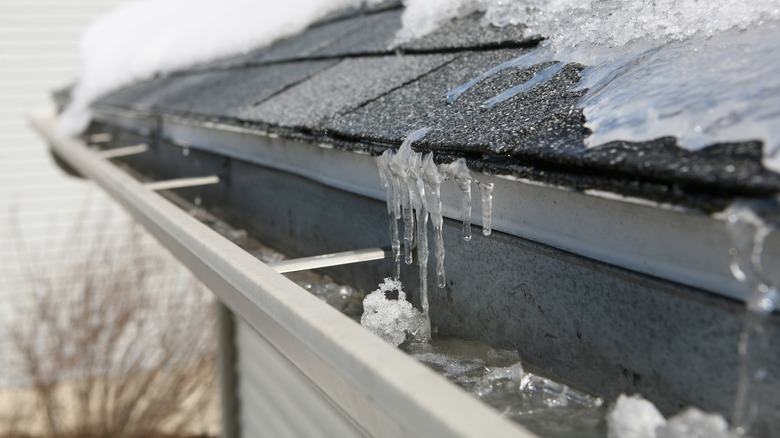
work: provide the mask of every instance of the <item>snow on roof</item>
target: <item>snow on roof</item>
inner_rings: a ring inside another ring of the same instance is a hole
[[[388,147],[423,125],[431,128],[422,145],[440,153],[490,158],[471,162],[472,167],[581,188],[596,187],[643,196],[692,198],[692,193],[717,192],[721,196],[766,196],[780,190],[780,176],[762,168],[762,163],[773,169],[780,167],[780,138],[778,76],[770,73],[780,68],[778,12],[762,0],[739,11],[734,2],[723,0],[717,4],[730,13],[729,19],[707,24],[705,7],[663,21],[662,16],[687,2],[655,1],[657,9],[601,19],[589,38],[602,38],[603,27],[616,27],[620,18],[633,28],[616,31],[606,45],[594,45],[584,37],[573,43],[571,37],[589,30],[589,21],[576,19],[582,8],[549,2],[550,9],[563,8],[558,20],[570,27],[556,29],[537,12],[529,25],[555,33],[543,42],[523,25],[485,26],[484,20],[516,21],[512,14],[499,14],[493,4],[464,0],[446,2],[411,0],[405,9],[391,7],[323,22],[271,46],[201,64],[151,81],[142,82],[101,98],[96,108],[119,107],[158,114],[176,114],[274,130],[285,136],[336,143],[349,148]],[[405,42],[411,13],[427,4],[427,13],[456,20],[439,20],[421,36]],[[610,17],[608,7],[636,11],[640,2],[600,2],[599,10]],[[503,2],[505,8],[522,6],[526,19],[537,3]],[[444,94],[463,85],[461,93],[448,101]]]
[[[298,33],[313,23],[340,9],[360,6],[364,0],[287,0],[283,2],[268,0],[140,0],[121,6],[92,23],[82,38],[82,74],[72,94],[73,101],[60,119],[60,131],[70,135],[76,135],[85,129],[90,120],[89,105],[100,96],[134,82],[189,67],[202,62],[264,46],[282,38]]]
[[[703,2],[696,0],[600,0],[493,0],[408,0],[397,42],[403,42],[425,35],[449,19],[484,10],[483,24],[499,25],[520,24],[527,26],[527,33],[543,35],[547,40],[548,60],[576,62],[590,66],[578,88],[591,90],[577,105],[584,108],[588,128],[594,133],[585,140],[592,148],[616,140],[645,141],[665,136],[676,136],[684,148],[695,150],[717,142],[759,140],[764,143],[764,165],[780,172],[780,75],[776,74],[780,67],[780,9],[776,0],[718,0]]]

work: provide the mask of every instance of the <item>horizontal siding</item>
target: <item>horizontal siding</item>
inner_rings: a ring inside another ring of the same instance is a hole
[[[7,12],[2,9],[16,9],[14,8],[0,8],[0,27],[7,29],[37,29],[50,27],[51,28],[74,28],[79,30],[86,26],[94,20],[93,16],[89,14],[82,14],[82,15],[71,13],[70,14],[64,13],[53,14],[47,11],[43,14],[37,14],[34,12],[23,11],[17,12]]]
[[[22,40],[30,42],[43,42],[60,40],[65,39],[78,41],[81,35],[82,29],[78,27],[67,27],[63,26],[51,27],[40,26],[42,27],[28,28],[19,27],[11,28],[6,28],[0,29],[0,42],[13,42]]]
[[[78,76],[80,69],[78,65],[66,65],[68,66],[39,67],[0,68],[0,79],[5,84],[17,84],[36,83],[48,88],[48,84],[55,85],[60,84],[65,85],[76,79]]]
[[[69,56],[77,60],[80,46],[78,40],[68,40],[64,41],[43,41],[39,42],[31,41],[8,41],[0,42],[0,55],[5,56],[29,56],[50,55]]]
[[[84,1],[0,0],[0,265],[3,269],[0,275],[0,354],[0,386],[14,384],[21,369],[21,359],[15,355],[5,330],[12,322],[20,306],[29,303],[30,283],[20,280],[22,273],[18,263],[36,263],[37,268],[56,273],[62,270],[64,263],[60,243],[70,238],[69,233],[88,207],[88,222],[82,223],[83,235],[75,237],[77,241],[88,241],[100,236],[100,230],[109,238],[112,230],[122,230],[121,224],[128,222],[126,214],[91,183],[66,176],[53,163],[46,144],[31,130],[25,117],[31,111],[53,107],[51,92],[72,83],[79,74],[79,47],[82,29],[98,15],[106,12],[123,2],[102,0]],[[87,243],[74,245],[71,249],[74,253],[87,250]]]

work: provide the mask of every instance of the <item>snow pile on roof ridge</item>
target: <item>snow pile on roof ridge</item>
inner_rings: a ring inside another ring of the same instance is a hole
[[[89,106],[99,97],[133,82],[185,68],[206,61],[267,45],[279,39],[299,33],[311,24],[340,9],[361,6],[365,0],[288,0],[281,2],[270,0],[140,0],[122,5],[92,23],[82,37],[82,66],[81,77],[72,94],[72,101],[60,119],[59,131],[68,135],[77,135],[85,129],[91,118]]]

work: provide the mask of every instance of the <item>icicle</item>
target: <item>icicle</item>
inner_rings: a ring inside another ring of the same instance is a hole
[[[436,265],[437,284],[439,288],[444,288],[446,284],[444,265],[444,259],[445,253],[443,239],[443,218],[441,208],[440,185],[444,179],[434,163],[432,154],[428,154],[423,162],[422,175],[425,183],[427,204],[432,224],[434,228]]]
[[[398,202],[398,197],[399,185],[398,178],[394,175],[391,167],[392,155],[391,151],[385,151],[377,160],[381,183],[386,187],[387,193],[387,209],[390,221],[391,243],[391,247],[393,252],[394,268],[393,270],[394,280],[400,279],[400,242],[398,236],[398,226],[397,215],[399,207]]]
[[[728,251],[732,257],[731,272],[737,280],[747,285],[747,309],[738,348],[741,359],[737,390],[732,417],[734,429],[739,435],[746,435],[757,417],[761,388],[767,373],[766,369],[768,349],[766,327],[768,316],[777,308],[778,290],[773,283],[776,279],[768,277],[769,273],[764,270],[762,259],[765,239],[777,230],[780,223],[777,200],[751,204],[739,202],[732,206],[727,213],[727,225],[734,246]]]
[[[391,241],[394,258],[394,279],[400,278],[400,240],[398,236],[398,219],[404,219],[404,238],[405,258],[407,265],[412,263],[412,250],[416,243],[420,282],[420,300],[423,318],[426,322],[416,340],[430,340],[430,329],[428,291],[427,285],[429,252],[427,223],[429,216],[434,230],[437,286],[446,288],[446,278],[444,265],[445,253],[443,237],[443,220],[441,194],[441,183],[449,179],[454,179],[462,195],[463,221],[463,236],[466,241],[471,240],[471,192],[472,178],[463,159],[448,164],[436,165],[432,153],[424,157],[411,149],[411,143],[426,134],[427,127],[415,132],[404,141],[397,152],[387,151],[377,159],[381,181],[387,190],[388,214],[390,218]],[[485,235],[490,234],[490,227],[493,184],[481,184],[475,181],[482,192],[483,214],[483,231]],[[417,238],[415,238],[415,218]]]
[[[471,212],[472,208],[471,201],[471,180],[469,179],[462,182],[456,180],[462,193],[462,211],[463,217],[462,236],[465,241],[470,241],[472,237],[471,230]]]
[[[392,193],[393,211],[389,212],[396,221],[401,218],[401,186],[400,178],[394,177],[392,180]]]
[[[393,254],[394,267],[393,272],[393,280],[400,280],[400,241],[398,237],[398,221],[391,217],[390,221],[391,239],[391,246]]]
[[[427,280],[428,272],[427,267],[429,254],[427,238],[427,227],[428,213],[425,198],[425,187],[422,179],[416,179],[417,195],[416,199],[419,199],[419,207],[415,205],[417,216],[417,227],[418,235],[417,244],[418,264],[420,283],[420,299],[423,316],[427,322],[427,326],[423,338],[424,340],[429,341],[431,332],[430,327],[429,310],[429,306],[427,290]]]
[[[480,183],[479,185],[482,197],[482,221],[483,235],[488,236],[492,233],[492,199],[493,183]]]
[[[465,162],[462,158],[449,164],[441,166],[442,172],[448,177],[454,179],[462,195],[462,214],[463,218],[462,235],[465,241],[471,241],[471,212],[472,208],[471,199],[471,189],[472,179]]]
[[[399,183],[401,195],[402,215],[404,222],[404,241],[405,261],[407,265],[411,265],[413,261],[412,250],[414,246],[414,222],[412,208],[412,199],[414,199],[416,189],[413,176],[409,174],[410,169],[414,169],[419,161],[419,154],[415,153],[411,148],[411,143],[421,138],[428,132],[429,128],[423,128],[416,131],[406,138],[399,149],[393,161],[393,169],[399,177]]]
[[[405,261],[407,265],[411,265],[413,261],[412,252],[414,241],[414,220],[410,197],[410,193],[405,181],[402,188],[403,215],[404,229],[404,241]]]

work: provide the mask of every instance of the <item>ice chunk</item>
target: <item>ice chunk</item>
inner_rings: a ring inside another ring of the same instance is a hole
[[[414,358],[430,366],[439,372],[443,376],[449,379],[454,380],[468,373],[478,370],[484,369],[484,362],[478,359],[431,352],[413,353]]]
[[[717,414],[708,414],[696,408],[688,408],[681,413],[669,419],[667,423],[659,426],[656,430],[656,434],[657,438],[736,438],[738,436],[729,431],[727,421],[721,416]]]
[[[497,387],[501,388],[503,383],[507,381],[517,383],[513,385],[516,389],[526,374],[520,361],[507,367],[487,367],[485,373],[477,383],[471,388],[471,392],[479,398],[483,398],[491,394]]]
[[[628,396],[621,394],[607,416],[608,438],[657,438],[656,429],[666,423],[664,416],[660,413],[652,402],[644,399],[639,395]]]
[[[536,375],[532,373],[526,373],[522,378],[520,382],[520,389],[524,391],[541,393],[545,394],[544,404],[548,407],[563,407],[569,405],[569,402],[586,407],[597,407],[601,406],[603,402],[601,398],[595,397],[589,395],[571,388],[566,385],[547,378]]]
[[[518,362],[513,365],[506,367],[492,367],[486,377],[488,380],[509,379],[516,382],[520,383],[525,375],[524,369],[521,362]]]
[[[360,321],[362,325],[394,346],[398,346],[406,340],[408,335],[413,339],[426,339],[430,337],[429,328],[425,327],[429,324],[428,319],[414,308],[406,299],[406,295],[403,291],[401,282],[387,277],[379,288],[365,297],[363,304],[364,311]],[[397,299],[390,299],[385,295],[389,292],[397,292]]]
[[[492,194],[494,186],[493,183],[481,183],[479,185],[482,197],[482,221],[483,235],[488,236],[492,233]]]

